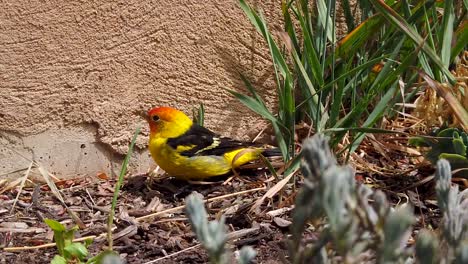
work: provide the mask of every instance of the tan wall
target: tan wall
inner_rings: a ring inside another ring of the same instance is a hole
[[[254,30],[235,0],[206,1],[2,1],[0,15],[0,175],[26,168],[30,163],[20,155],[40,161],[53,172],[65,176],[102,171],[109,173],[113,161],[119,162],[137,125],[142,124],[145,129],[138,142],[141,153],[137,155],[136,171],[145,172],[151,163],[144,148],[147,134],[145,125],[135,112],[155,106],[168,105],[189,112],[201,102],[205,103],[207,126],[225,134],[245,139],[260,130],[260,119],[221,88],[243,89],[237,71],[252,75],[271,103],[274,99],[275,90],[272,80],[270,58],[260,37]],[[259,1],[270,21],[279,21],[279,1]]]

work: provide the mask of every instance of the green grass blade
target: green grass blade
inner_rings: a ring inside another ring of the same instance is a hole
[[[302,77],[306,83],[309,91],[312,96],[311,100],[313,101],[313,105],[319,105],[318,109],[323,109],[323,106],[319,100],[316,89],[315,90],[314,86],[309,78],[307,73],[303,66],[301,61],[298,55],[294,50],[292,54],[295,61],[300,71]],[[319,120],[314,120],[314,122],[319,122]],[[327,117],[328,120],[328,114],[324,113]]]
[[[341,81],[352,76],[360,75],[359,71],[360,72],[363,70],[371,68],[376,64],[388,57],[388,55],[384,55],[371,59],[364,63],[354,68],[347,71],[331,82],[329,82],[323,86],[323,88],[327,88],[333,86],[331,85],[335,85],[338,81]]]
[[[467,48],[468,44],[468,20],[465,20],[460,26],[456,32],[456,41],[454,46],[452,47],[450,61],[453,62],[455,58],[456,57],[464,50]]]
[[[355,27],[355,19],[352,13],[351,8],[350,1],[348,0],[343,0],[342,3],[343,11],[345,16],[347,27],[348,32],[351,32]]]
[[[128,151],[122,164],[121,170],[119,176],[119,177],[116,183],[112,201],[111,208],[109,213],[107,230],[108,232],[108,240],[109,248],[111,251],[113,247],[112,228],[115,212],[116,205],[121,186],[123,182],[125,174],[126,174],[129,161],[133,152],[134,146],[138,135],[139,135],[140,131],[140,127],[137,127],[130,144]]]
[[[455,18],[454,9],[454,5],[453,1],[445,0],[444,3],[444,14],[442,18],[442,26],[439,30],[439,40],[442,40],[442,43],[440,52],[440,56],[443,64],[448,69],[450,63],[451,51],[453,32],[453,27]]]
[[[381,117],[389,107],[391,102],[399,91],[397,82],[396,81],[380,100],[368,117],[362,126],[365,127],[370,127],[374,125]],[[350,150],[351,153],[355,151],[360,144],[364,138],[365,134],[361,133],[360,132],[352,144]]]
[[[327,43],[326,42],[326,38],[329,41],[334,41],[332,29],[333,24],[330,16],[329,15],[329,10],[327,7],[327,5],[324,0],[317,0],[316,4],[317,4],[318,17],[318,21],[320,22],[322,26],[325,31],[325,36],[327,37],[323,39],[323,42]]]
[[[231,90],[226,90],[234,96],[241,102],[250,109],[264,118],[270,121],[272,125],[275,132],[276,141],[282,153],[284,160],[289,160],[290,154],[290,148],[288,143],[283,134],[283,132],[286,136],[291,137],[286,127],[282,126],[281,122],[268,110],[264,104],[258,101],[253,97],[242,94]]]
[[[258,101],[253,97],[242,94],[232,90],[226,90],[229,92],[234,96],[246,106],[256,113],[260,115],[266,119],[272,122],[278,122],[277,118],[266,108],[264,104],[263,104]]]
[[[311,69],[313,76],[317,81],[319,86],[322,86],[324,83],[322,66],[320,62],[316,51],[314,47],[312,34],[308,28],[308,23],[307,25],[306,17],[299,12],[297,17],[299,21],[302,30],[303,36],[304,53],[303,55]]]
[[[383,23],[383,17],[380,15],[375,15],[362,22],[362,23],[351,32],[345,36],[342,40],[339,41],[335,52],[339,57],[350,57],[354,56],[357,50],[362,47],[363,44],[368,41],[370,37],[376,34],[377,30]]]
[[[285,25],[285,30],[288,34],[291,40],[295,50],[300,51],[300,47],[298,38],[294,26],[291,16],[289,13],[290,3],[286,3],[285,1],[282,1],[282,9],[283,17]]]
[[[414,30],[412,26],[407,23],[399,14],[390,7],[382,0],[369,0],[375,7],[390,23],[399,29],[415,42],[416,45],[422,45],[422,49],[427,56],[435,63],[438,69],[444,73],[448,80],[452,85],[456,83],[455,77],[451,74],[447,67],[444,66],[444,64],[434,50],[427,45],[422,37]]]

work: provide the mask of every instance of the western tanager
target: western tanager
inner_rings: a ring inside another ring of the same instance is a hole
[[[147,120],[150,128],[149,149],[154,160],[164,171],[173,176],[180,179],[193,180],[200,180],[229,173],[232,169],[259,158],[262,153],[265,156],[277,156],[280,152],[276,149],[266,149],[258,147],[251,143],[238,141],[230,138],[220,136],[205,128],[194,123],[187,115],[180,111],[169,107],[157,107],[148,111],[147,116]]]

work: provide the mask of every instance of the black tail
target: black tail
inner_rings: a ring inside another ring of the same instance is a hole
[[[282,156],[282,153],[279,148],[272,148],[270,149],[265,149],[262,153],[263,156],[266,157],[271,157]]]

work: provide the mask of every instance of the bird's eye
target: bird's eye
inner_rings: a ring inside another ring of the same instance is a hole
[[[153,122],[154,120],[155,122],[160,120],[160,117],[157,115],[153,115],[152,118]]]

